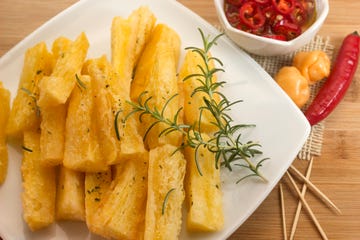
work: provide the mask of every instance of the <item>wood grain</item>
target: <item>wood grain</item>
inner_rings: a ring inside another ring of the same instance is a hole
[[[341,209],[343,214],[339,216],[335,214],[310,192],[306,195],[306,199],[330,240],[353,240],[360,239],[360,120],[360,71],[358,70],[351,86],[343,101],[328,118],[325,123],[324,142],[321,156],[314,159],[311,181],[318,187]],[[0,0],[0,57],[30,33],[46,21],[77,1],[74,0],[30,0],[26,1],[14,0]],[[240,239],[247,240],[279,239],[283,239],[279,195],[277,186],[256,211],[228,240]],[[360,1],[330,0],[330,13],[319,33],[322,36],[330,38],[330,42],[335,46],[335,53],[346,35],[356,30],[360,31]],[[179,1],[212,24],[219,24],[212,1],[206,0],[181,0]],[[321,237],[306,211],[301,212],[295,239],[320,239]],[[284,194],[288,219],[293,219],[298,201],[296,194],[292,190],[284,178]],[[295,160],[294,165],[305,173],[308,162]],[[291,228],[292,221],[288,221],[288,233]]]

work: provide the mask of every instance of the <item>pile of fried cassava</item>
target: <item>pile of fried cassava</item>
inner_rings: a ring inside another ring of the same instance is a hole
[[[21,141],[23,152],[21,171],[23,184],[23,216],[30,229],[34,231],[50,225],[57,221],[85,221],[91,232],[110,239],[177,239],[181,230],[184,199],[187,216],[187,230],[204,232],[221,230],[223,222],[222,198],[219,169],[215,167],[213,154],[205,148],[196,151],[189,147],[181,148],[185,137],[181,132],[173,131],[167,134],[161,134],[166,128],[163,123],[154,125],[155,119],[151,116],[142,116],[131,114],[132,108],[130,101],[135,102],[145,96],[146,104],[154,109],[162,109],[166,105],[163,115],[172,119],[176,114],[178,123],[192,124],[198,121],[203,95],[192,95],[198,83],[194,80],[182,81],[185,77],[200,71],[198,66],[204,64],[200,56],[191,51],[187,51],[179,69],[181,37],[166,24],[158,23],[153,13],[146,7],[140,7],[132,12],[128,18],[114,17],[111,28],[111,60],[104,55],[93,59],[87,59],[89,44],[86,34],[82,32],[74,41],[62,36],[55,39],[49,51],[44,41],[26,50],[18,91],[13,103],[5,130],[8,138]],[[201,133],[204,139],[214,131],[211,116],[205,113],[201,117]],[[194,161],[196,153],[199,160]]]

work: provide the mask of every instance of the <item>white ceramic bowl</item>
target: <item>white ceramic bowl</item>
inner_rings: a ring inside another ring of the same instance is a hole
[[[214,2],[218,17],[226,35],[239,46],[249,53],[266,56],[270,56],[287,54],[292,52],[298,49],[311,41],[312,39],[317,33],[324,22],[328,14],[329,10],[329,4],[328,0],[316,0],[316,21],[305,31],[299,36],[292,40],[288,41],[281,41],[259,36],[239,30],[231,26],[229,22],[227,21],[224,10],[224,0],[214,0]]]

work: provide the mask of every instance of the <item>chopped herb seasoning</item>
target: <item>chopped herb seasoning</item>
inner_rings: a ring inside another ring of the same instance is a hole
[[[22,146],[22,149],[28,152],[33,152],[33,150],[24,146]]]

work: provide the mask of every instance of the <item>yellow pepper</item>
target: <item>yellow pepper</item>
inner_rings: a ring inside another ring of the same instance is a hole
[[[330,72],[331,63],[329,58],[325,52],[318,50],[314,51],[306,52],[299,52],[294,56],[293,61],[293,66],[297,67],[301,73],[308,81],[310,85],[324,78],[329,76]]]
[[[288,95],[299,108],[300,108],[308,101],[310,94],[310,90],[309,85],[307,80],[300,72],[296,67],[292,66],[286,66],[281,68],[277,74],[275,75],[275,79],[278,84]]]

